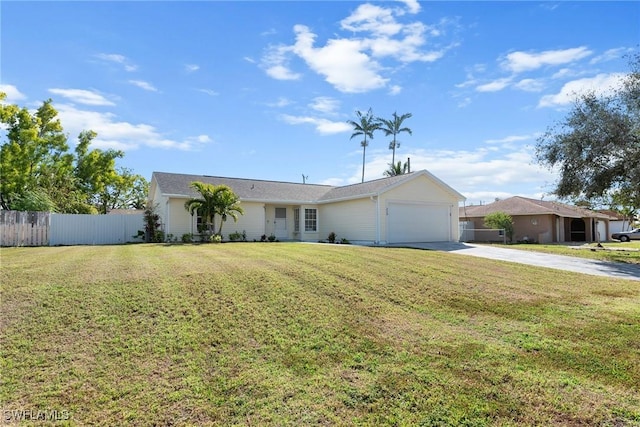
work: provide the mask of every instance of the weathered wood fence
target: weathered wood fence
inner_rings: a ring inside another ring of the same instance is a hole
[[[50,213],[46,212],[30,212],[10,211],[2,210],[0,213],[0,246],[49,246]]]
[[[121,214],[99,215],[65,214],[59,214],[44,212],[34,212],[0,211],[0,246],[47,246],[70,245],[95,245],[118,244],[133,242],[141,242],[140,238],[135,237],[139,231],[144,229],[144,214]]]

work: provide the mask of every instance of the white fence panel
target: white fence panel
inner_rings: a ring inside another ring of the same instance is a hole
[[[0,246],[48,246],[50,213],[45,212],[8,211],[4,210],[0,210]]]
[[[66,245],[92,245],[119,244],[131,242],[141,242],[141,238],[135,238],[139,230],[144,230],[144,214],[127,214],[93,215],[71,214],[51,214],[51,223],[49,241],[49,246]]]

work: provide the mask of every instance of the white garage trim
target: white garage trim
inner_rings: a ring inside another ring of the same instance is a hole
[[[387,205],[387,219],[388,241],[390,243],[452,241],[451,220],[452,207],[450,204],[400,201],[390,201]]]

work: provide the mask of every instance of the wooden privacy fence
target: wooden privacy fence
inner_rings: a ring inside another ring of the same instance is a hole
[[[139,230],[144,230],[144,214],[120,214],[98,215],[68,214],[59,214],[44,212],[32,212],[0,211],[0,246],[47,246],[70,245],[95,245],[118,244],[143,241],[137,237]]]
[[[0,246],[49,246],[50,213],[46,212],[32,212],[10,211],[2,210],[0,213]]]

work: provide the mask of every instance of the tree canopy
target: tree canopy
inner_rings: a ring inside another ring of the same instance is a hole
[[[615,194],[626,199],[626,205],[640,207],[640,52],[630,57],[630,72],[622,78],[620,86],[608,95],[598,95],[593,91],[578,95],[571,110],[563,120],[550,127],[538,140],[536,155],[538,163],[559,171],[560,176],[554,190],[555,194],[562,198],[584,199],[589,201],[606,200]]]
[[[90,149],[91,142],[98,135],[90,130],[80,132],[74,152],[70,151],[68,140],[51,99],[45,101],[33,114],[25,107],[1,102],[6,98],[6,94],[0,93],[0,122],[5,130],[1,132],[0,165],[2,173],[0,180],[0,202],[3,209],[50,211],[62,213],[107,213],[110,209],[143,208],[149,185],[144,178],[128,169],[116,167],[116,160],[125,156],[121,150],[110,150]]]
[[[506,213],[501,211],[497,211],[486,215],[484,218],[484,223],[485,227],[492,229],[504,229],[507,237],[511,243],[513,240],[514,228],[513,221],[512,217]]]

